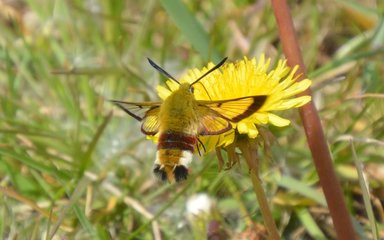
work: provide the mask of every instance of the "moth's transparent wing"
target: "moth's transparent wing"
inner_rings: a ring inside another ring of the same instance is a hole
[[[149,135],[154,135],[158,132],[159,128],[159,114],[161,102],[127,102],[123,101],[111,100],[114,104],[131,116],[142,123],[141,130],[144,134]]]
[[[198,100],[198,101],[199,133],[201,135],[215,135],[223,133],[231,129],[231,125],[230,122],[238,122],[245,118],[246,118],[253,114],[262,107],[268,97],[264,95],[259,96],[255,96],[245,97],[227,100],[212,101],[208,101]]]
[[[147,111],[142,124],[141,129],[142,132],[147,135],[154,135],[158,133],[160,125],[159,116],[160,106],[156,107],[154,107],[150,109]]]
[[[216,112],[208,107],[204,106],[205,105],[200,105],[198,108],[198,115],[199,127],[198,134],[201,135],[217,135],[225,132],[230,130],[232,127],[229,121],[221,116]]]

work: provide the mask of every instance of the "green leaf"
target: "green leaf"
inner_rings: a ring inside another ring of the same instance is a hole
[[[312,199],[318,203],[324,206],[327,206],[326,201],[323,194],[321,192],[310,187],[306,184],[295,179],[287,176],[283,176],[278,182],[278,186],[284,187],[290,190],[290,191],[294,191],[299,193],[307,197]]]
[[[314,220],[308,210],[309,209],[302,208],[299,208],[295,209],[295,212],[304,227],[308,232],[314,239],[323,240],[327,239]]]
[[[215,48],[210,45],[210,39],[208,34],[203,27],[192,13],[182,1],[176,0],[161,0],[161,3],[169,15],[177,26],[186,37],[187,39],[192,45],[200,54],[205,60],[211,59],[216,62],[220,61],[222,58],[218,53]]]

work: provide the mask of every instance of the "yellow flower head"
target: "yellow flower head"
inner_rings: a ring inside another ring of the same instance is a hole
[[[297,66],[292,69],[287,66],[285,60],[280,60],[275,68],[269,71],[271,59],[265,59],[263,54],[257,62],[254,58],[250,60],[245,57],[243,60],[233,63],[226,63],[218,70],[214,71],[205,77],[198,83],[194,85],[194,95],[197,100],[223,100],[249,96],[264,95],[269,96],[264,104],[257,112],[235,124],[231,124],[240,134],[247,134],[250,138],[254,138],[259,134],[256,125],[265,124],[271,124],[280,127],[289,125],[290,121],[276,115],[271,112],[295,108],[302,106],[311,100],[311,96],[305,96],[295,97],[295,95],[305,90],[311,85],[311,81],[307,79],[297,82],[294,75],[298,68]],[[205,146],[207,151],[219,146],[226,146],[234,141],[234,132],[233,130],[217,136],[210,136],[200,137]],[[214,67],[214,63],[210,63],[201,70],[197,69],[189,70],[186,75],[181,78],[179,82],[187,82],[192,83],[210,69]],[[175,81],[167,80],[167,88],[158,85],[157,89],[159,96],[164,100],[174,91],[180,87]]]

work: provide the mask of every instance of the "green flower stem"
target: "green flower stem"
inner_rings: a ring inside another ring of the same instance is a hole
[[[270,239],[280,239],[278,231],[271,213],[265,193],[263,189],[261,180],[260,179],[256,170],[251,169],[250,171],[250,175],[254,190],[256,194],[259,205],[265,224],[265,225],[270,236]]]
[[[276,226],[271,212],[268,203],[260,178],[259,178],[257,150],[257,144],[253,143],[250,143],[248,137],[243,139],[239,139],[237,144],[241,151],[244,157],[249,168],[249,171],[254,190],[255,192],[264,221],[266,227],[269,234],[269,239],[276,240],[280,239],[280,237]]]

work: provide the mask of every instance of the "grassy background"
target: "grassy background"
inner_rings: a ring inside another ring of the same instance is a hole
[[[159,228],[163,239],[205,239],[207,219],[216,218],[225,234],[236,239],[264,236],[265,230],[245,164],[241,164],[228,171],[219,172],[215,155],[211,154],[193,162],[193,174],[188,182],[176,185],[159,183],[151,175],[156,146],[143,137],[136,121],[113,107],[106,99],[122,99],[136,101],[156,99],[155,86],[165,80],[147,64],[146,57],[150,57],[174,75],[179,76],[188,68],[204,66],[208,61],[216,61],[225,55],[233,60],[265,54],[275,60],[282,57],[273,13],[269,1],[165,1],[42,0],[10,0],[0,2],[0,226],[0,237],[7,239],[42,239],[55,232],[55,239],[150,239]],[[384,156],[384,106],[383,101],[384,43],[383,3],[364,0],[358,2],[344,1],[313,1],[291,2],[292,12],[310,78],[313,79],[314,100],[318,106],[337,172],[344,191],[351,215],[362,238],[373,239],[376,232],[384,238]],[[322,193],[317,184],[317,178],[297,112],[280,113],[292,120],[292,125],[283,129],[269,128],[277,139],[271,153],[260,154],[264,160],[262,176],[277,225],[285,239],[331,239],[335,237]],[[207,193],[213,200],[211,216],[191,217],[186,209],[186,202],[197,193]],[[363,193],[355,165],[361,165],[372,193]],[[155,222],[147,222],[155,215]],[[364,196],[370,200],[364,203]]]

